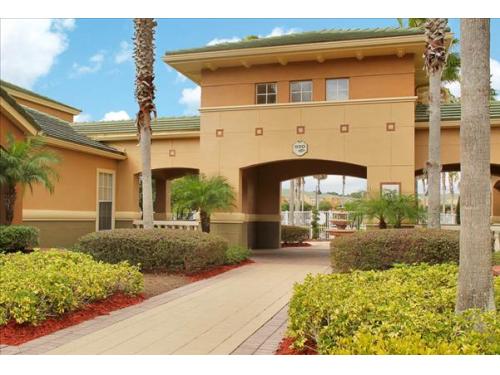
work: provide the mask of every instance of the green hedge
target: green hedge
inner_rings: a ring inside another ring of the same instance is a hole
[[[337,238],[331,241],[331,256],[332,266],[336,271],[345,272],[352,270],[381,270],[390,268],[394,263],[403,263],[407,264],[422,263],[436,264],[447,262],[459,262],[459,231],[423,229],[385,229],[387,230],[363,231],[357,232],[351,235]]]
[[[51,250],[49,251],[38,251],[28,254],[17,253],[7,254],[0,254],[0,326],[14,320],[18,323],[28,323],[35,324],[51,316],[59,315],[69,311],[76,310],[90,302],[103,299],[117,292],[136,294],[143,290],[143,277],[137,268],[124,263],[113,265],[97,262],[88,255],[67,251]]]
[[[75,246],[75,250],[90,254],[96,259],[110,263],[117,263],[125,260],[135,265],[139,265],[143,271],[166,271],[190,273],[206,269],[212,266],[224,264],[226,252],[228,245],[224,239],[218,236],[197,231],[174,230],[164,229],[117,229],[113,230],[91,233],[80,238]]]
[[[287,335],[292,338],[297,349],[302,349],[307,342],[315,342],[319,354],[500,354],[500,312],[480,313],[476,311],[469,311],[457,316],[454,311],[456,293],[457,266],[453,264],[428,265],[422,264],[415,266],[400,266],[384,271],[356,271],[352,273],[308,276],[304,282],[295,286],[289,309],[289,325]],[[495,279],[496,303],[500,307],[500,276]],[[482,332],[473,329],[478,321],[482,322]]]
[[[301,243],[304,241],[309,239],[309,228],[305,227],[286,225],[281,225],[281,241],[285,243]]]
[[[251,254],[250,250],[245,247],[237,245],[233,245],[229,246],[225,253],[225,259],[224,263],[227,264],[237,264],[249,258]]]
[[[39,242],[39,230],[36,228],[28,226],[16,225],[9,226],[0,226],[0,252],[6,252],[21,251],[30,250],[38,246]]]

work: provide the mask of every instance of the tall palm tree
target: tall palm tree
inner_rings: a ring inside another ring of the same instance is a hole
[[[199,212],[201,225],[203,232],[210,232],[210,218],[213,211],[221,209],[228,209],[232,207],[235,197],[234,190],[224,177],[221,176],[207,177],[203,175],[189,175],[173,181],[172,186],[172,199],[180,208],[194,210]]]
[[[441,175],[442,196],[442,213],[446,213],[446,180],[447,180],[446,176],[446,172],[442,172]]]
[[[328,176],[323,174],[321,175],[317,175],[313,176],[317,181],[317,186],[315,194],[315,207],[317,211],[319,208],[319,195],[321,191],[320,188],[320,181],[326,179],[327,177]]]
[[[492,251],[490,225],[490,131],[489,105],[490,55],[490,19],[461,19],[461,36],[462,40],[461,51],[462,64],[460,146],[461,177],[460,218],[461,223],[460,238],[460,256],[456,308],[457,313],[470,308],[478,308],[482,310],[495,310],[492,271]]]
[[[33,190],[33,185],[37,183],[41,184],[52,193],[54,189],[54,181],[58,176],[52,165],[59,161],[59,157],[54,153],[44,148],[42,140],[37,137],[26,138],[26,141],[16,141],[13,135],[9,133],[7,136],[7,141],[5,149],[0,147],[0,185],[5,189],[4,194],[5,218],[8,226],[12,223],[14,215],[14,208],[17,197],[17,193],[16,186],[20,185],[24,188],[27,184],[31,191]]]
[[[342,175],[342,196],[345,196],[346,178],[346,176],[344,175]]]
[[[458,172],[448,172],[448,183],[450,191],[451,202],[450,209],[450,213],[453,215],[455,211],[455,183],[457,182],[458,178]]]
[[[441,170],[440,157],[440,127],[441,115],[440,111],[441,91],[441,79],[443,71],[447,58],[445,43],[445,36],[447,28],[447,19],[441,18],[433,18],[427,20],[425,24],[426,46],[426,50],[424,55],[425,61],[425,67],[429,77],[429,154],[426,166],[428,177],[429,190],[428,209],[428,216],[427,225],[431,228],[440,228],[440,174]]]
[[[135,30],[134,41],[134,55],[136,71],[135,91],[135,95],[139,108],[137,115],[136,122],[140,144],[142,164],[142,171],[141,175],[142,183],[142,196],[143,228],[148,229],[153,228],[153,200],[152,185],[151,162],[151,113],[156,120],[157,113],[154,101],[155,96],[154,75],[153,67],[154,63],[154,38],[155,28],[157,24],[154,19],[142,18],[136,18],[134,21]]]

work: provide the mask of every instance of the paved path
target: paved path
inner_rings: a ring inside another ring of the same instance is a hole
[[[128,310],[130,314],[122,311],[115,315],[105,316],[86,323],[88,328],[68,330],[68,335],[77,332],[68,343],[63,335],[59,341],[55,340],[50,341],[50,335],[44,338],[40,348],[34,340],[26,353],[67,354],[223,354],[238,353],[237,348],[269,321],[279,312],[283,315],[283,309],[289,300],[293,283],[302,280],[307,273],[328,272],[329,257],[326,244],[305,248],[255,251],[254,259],[256,263],[239,268],[201,282],[191,284],[166,293]]]

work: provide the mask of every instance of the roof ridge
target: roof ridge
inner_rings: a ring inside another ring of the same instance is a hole
[[[74,110],[82,112],[81,111],[81,109],[77,108],[56,100],[46,96],[20,86],[7,81],[3,80],[0,79],[0,86],[4,86],[13,90],[15,90],[26,93],[33,96],[61,105]]]
[[[77,122],[73,122],[69,125],[76,126],[93,124],[98,125],[111,124],[115,124],[131,122],[135,122],[135,120],[133,119],[130,119],[126,120],[105,120],[93,121]],[[192,116],[162,116],[157,118],[156,121],[164,120],[168,120],[191,119],[198,119],[201,117],[199,116],[194,115]]]
[[[19,104],[22,108],[26,110],[27,109],[33,111],[51,118],[57,121],[62,122],[68,125],[72,124],[71,123],[53,115],[47,113],[33,108],[29,106],[23,104]]]

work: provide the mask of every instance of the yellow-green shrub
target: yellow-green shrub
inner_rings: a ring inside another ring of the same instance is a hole
[[[59,315],[69,311],[75,310],[90,302],[103,299],[117,292],[132,294],[140,293],[143,289],[143,276],[136,267],[123,263],[113,265],[95,261],[88,255],[67,251],[51,250],[49,251],[39,251],[29,254],[0,254],[0,325],[5,324],[11,320],[21,323],[27,322],[35,324],[49,317]]]
[[[281,225],[281,238],[282,242],[287,243],[301,243],[309,239],[309,228],[305,227],[296,226],[290,225]]]
[[[352,273],[308,276],[302,284],[296,284],[290,304],[288,335],[294,339],[294,345],[301,349],[308,339],[315,342],[319,353],[324,354],[500,354],[500,313],[481,313],[472,310],[459,316],[454,313],[456,290],[457,266],[453,264],[428,265],[422,264],[415,266],[398,266],[386,271],[356,271]],[[497,307],[500,303],[500,278],[495,279]],[[473,328],[478,321],[483,321],[481,334]]]

